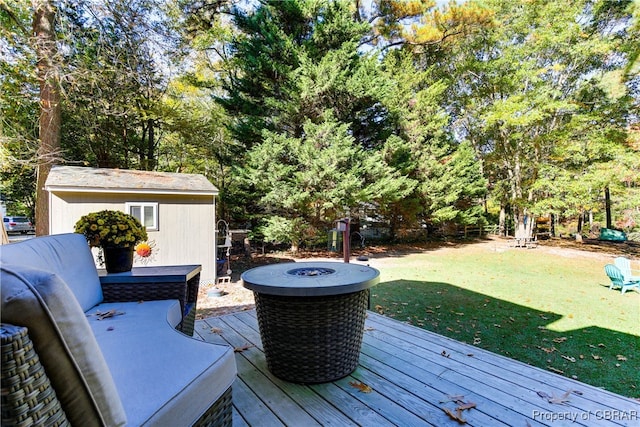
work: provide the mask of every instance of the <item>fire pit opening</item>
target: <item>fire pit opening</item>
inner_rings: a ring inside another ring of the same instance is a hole
[[[322,276],[331,274],[335,274],[335,270],[329,268],[313,267],[308,267],[304,268],[298,268],[287,271],[287,274],[297,276],[307,277]]]

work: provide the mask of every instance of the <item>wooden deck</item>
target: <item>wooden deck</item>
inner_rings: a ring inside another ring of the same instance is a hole
[[[331,383],[310,386],[288,383],[273,376],[267,371],[254,310],[196,321],[195,334],[206,341],[229,344],[238,349],[249,347],[236,353],[238,377],[233,386],[234,426],[381,426],[433,426],[462,425],[445,414],[445,408],[453,411],[465,403],[475,403],[475,408],[463,410],[461,414],[469,426],[537,426],[542,425],[565,426],[640,426],[640,402],[617,395],[483,350],[370,312],[367,319],[359,367],[352,375]],[[362,383],[372,388],[369,393],[361,391],[349,383]]]

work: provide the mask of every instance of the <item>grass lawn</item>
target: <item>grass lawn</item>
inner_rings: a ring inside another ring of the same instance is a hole
[[[480,243],[372,257],[370,265],[381,270],[381,282],[372,291],[372,309],[389,316],[458,340],[630,397],[640,398],[640,292],[629,291],[622,295],[620,291],[609,290],[609,281],[602,267],[613,260],[613,255],[590,253],[563,248],[543,246],[533,249],[508,248],[504,240]],[[632,267],[640,270],[640,261],[632,260]]]

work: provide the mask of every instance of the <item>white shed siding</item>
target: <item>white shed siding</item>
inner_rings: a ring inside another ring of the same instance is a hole
[[[215,209],[210,199],[191,197],[186,199],[177,200],[172,203],[165,201],[159,203],[159,231],[148,232],[150,240],[155,240],[158,251],[156,263],[160,265],[185,264],[202,264],[203,268],[201,275],[201,279],[215,279],[215,238],[214,234],[215,220]]]
[[[119,210],[124,211],[124,205],[121,196],[116,195],[102,194],[100,199],[96,199],[96,195],[89,193],[60,193],[58,194],[50,193],[50,234],[57,234],[73,232],[75,224],[82,216],[92,212],[108,209]]]
[[[158,231],[148,231],[149,240],[155,242],[156,252],[146,264],[134,260],[134,266],[155,265],[202,264],[201,276],[202,280],[215,280],[216,272],[215,223],[215,196],[217,189],[211,185],[211,190],[205,190],[180,188],[174,191],[168,188],[160,188],[169,179],[180,185],[193,182],[195,186],[202,185],[203,176],[185,175],[183,182],[181,174],[158,173],[158,189],[145,180],[144,188],[110,188],[109,183],[127,182],[127,179],[138,178],[142,172],[132,171],[131,178],[127,176],[127,171],[120,170],[100,169],[66,167],[59,169],[52,179],[53,185],[48,186],[50,201],[50,234],[56,234],[73,232],[75,224],[80,217],[91,212],[107,209],[126,211],[126,202],[149,202],[158,203]],[[87,174],[88,183],[97,175],[104,176],[102,188],[96,188],[94,181],[91,188],[84,188],[80,183],[83,174]],[[155,175],[151,172],[144,172],[150,181]],[[98,253],[94,247],[94,256]]]

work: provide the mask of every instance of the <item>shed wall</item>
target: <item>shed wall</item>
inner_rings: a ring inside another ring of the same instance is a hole
[[[125,202],[158,202],[158,231],[148,231],[149,240],[155,242],[156,252],[146,264],[134,259],[134,266],[159,265],[202,264],[201,278],[215,280],[215,200],[212,196],[140,194],[94,193],[72,192],[59,192],[50,194],[50,234],[56,234],[73,232],[76,221],[83,215],[100,210],[111,209],[125,211]],[[98,250],[94,249],[94,258]]]

